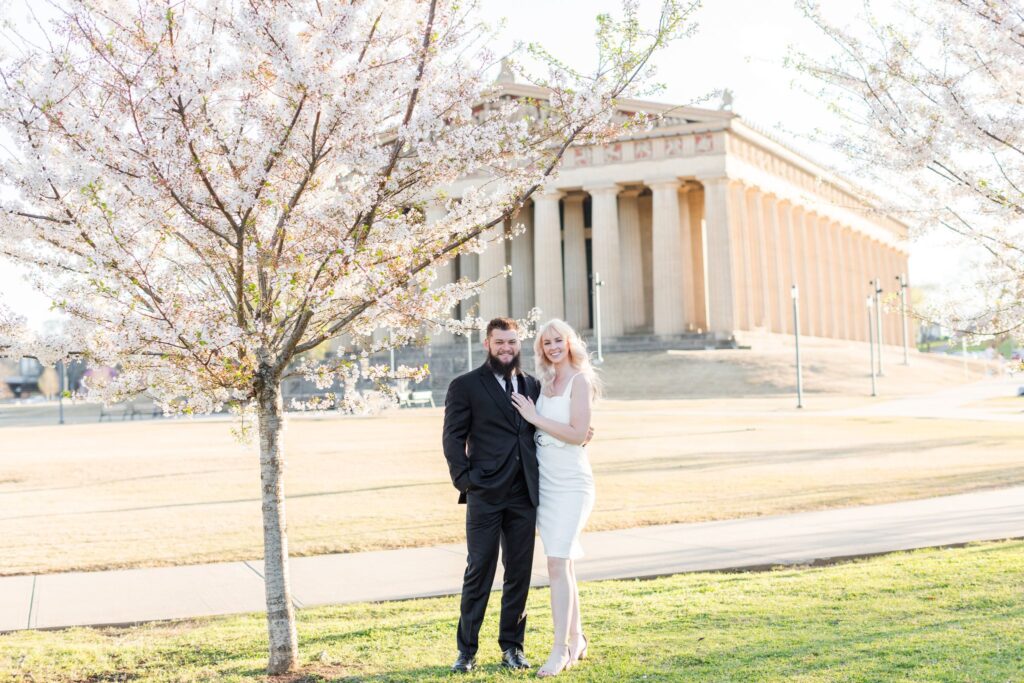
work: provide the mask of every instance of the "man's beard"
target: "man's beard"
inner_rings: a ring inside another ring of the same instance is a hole
[[[512,359],[509,363],[502,362],[499,358],[488,352],[487,363],[494,373],[507,378],[513,374],[517,374],[520,368],[521,359],[519,353],[515,353]]]

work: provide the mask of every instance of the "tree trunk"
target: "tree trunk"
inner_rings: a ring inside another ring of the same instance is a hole
[[[284,459],[280,441],[283,423],[282,399],[279,380],[261,371],[261,379],[256,382],[260,441],[260,462],[262,493],[262,509],[264,540],[264,575],[266,599],[266,611],[269,635],[269,655],[268,674],[278,674],[288,672],[298,664],[297,637],[290,584],[283,485]]]

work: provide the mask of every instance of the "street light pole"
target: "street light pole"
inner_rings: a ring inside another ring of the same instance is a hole
[[[909,365],[908,340],[908,328],[906,299],[907,279],[905,274],[901,274],[895,277],[899,283],[900,289],[901,314],[902,324],[903,360],[903,365]]]
[[[877,375],[880,377],[884,376],[882,365],[882,351],[883,343],[881,313],[881,296],[883,289],[881,288],[880,279],[876,277],[872,282],[874,290],[876,337],[878,347],[877,360]]]
[[[868,296],[866,299],[866,305],[868,320],[868,330],[869,338],[870,360],[871,390],[871,397],[877,396],[876,387],[876,377],[874,351],[874,334],[872,328],[873,323],[872,316],[872,308],[873,304],[872,297]]]
[[[967,343],[966,335],[961,337],[962,363],[964,373],[964,377],[965,381],[969,380],[969,373],[967,359]]]
[[[599,273],[595,272],[593,275],[593,286],[594,315],[595,319],[594,324],[594,329],[596,340],[597,364],[603,364],[603,347],[601,317],[600,292],[603,282],[600,278]]]
[[[390,373],[392,377],[396,376],[394,337],[393,330],[389,330],[390,361]]]
[[[799,309],[798,304],[799,294],[797,285],[793,284],[791,290],[791,295],[793,303],[794,334],[795,340],[796,364],[797,397],[798,399],[797,408],[802,408],[802,396],[803,392],[802,387],[802,370],[799,339]]]
[[[58,395],[59,417],[59,424],[61,425],[65,424],[63,404],[63,397],[66,385],[66,370],[64,361],[60,360],[57,364],[58,380]]]

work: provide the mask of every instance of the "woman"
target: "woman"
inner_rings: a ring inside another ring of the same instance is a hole
[[[523,418],[536,427],[537,456],[540,473],[539,505],[537,511],[537,524],[547,557],[554,633],[554,642],[549,658],[537,672],[540,677],[554,676],[586,656],[588,643],[582,631],[574,560],[584,555],[578,539],[594,504],[593,476],[584,448],[591,420],[591,403],[599,392],[599,381],[590,362],[584,342],[564,320],[552,319],[539,328],[534,346],[537,376],[541,381],[542,390],[536,405],[527,397],[514,393],[513,402]]]

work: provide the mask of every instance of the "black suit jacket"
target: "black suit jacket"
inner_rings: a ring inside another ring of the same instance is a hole
[[[459,503],[466,503],[466,493],[471,491],[489,503],[500,503],[515,480],[517,464],[522,467],[533,505],[538,505],[539,476],[533,425],[522,419],[516,420],[517,414],[490,367],[486,364],[454,379],[449,386],[446,398],[442,443],[452,482],[460,492]],[[518,392],[537,400],[540,393],[540,382],[523,372],[516,379]]]

